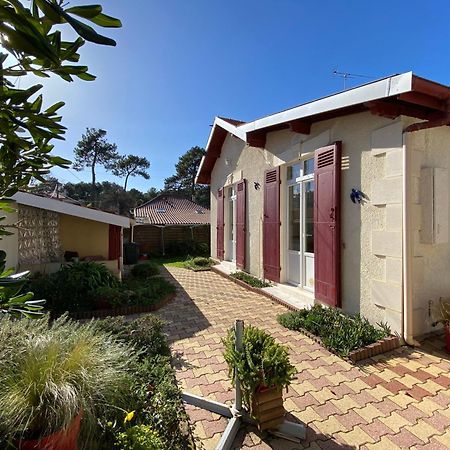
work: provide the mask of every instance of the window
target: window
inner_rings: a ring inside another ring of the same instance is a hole
[[[294,284],[310,290],[314,290],[314,158],[308,158],[300,161],[287,167],[287,189],[286,193],[287,197],[286,201],[287,211],[287,253],[286,257],[287,277],[288,281]]]

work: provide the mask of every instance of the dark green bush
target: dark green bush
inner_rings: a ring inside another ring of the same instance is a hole
[[[175,287],[168,281],[162,277],[157,276],[147,279],[131,279],[126,281],[125,284],[128,288],[134,292],[136,296],[133,301],[133,304],[140,305],[151,305],[157,303],[171,293],[175,292]]]
[[[271,286],[271,284],[255,277],[245,272],[239,271],[231,274],[230,276],[237,279],[242,281],[252,287],[259,288],[267,287]]]
[[[151,261],[147,261],[134,265],[131,271],[132,276],[136,278],[140,278],[143,279],[157,275],[160,273],[159,266],[155,263]]]
[[[326,308],[319,305],[315,305],[311,308],[279,315],[277,319],[280,324],[289,329],[298,331],[305,330],[321,338],[324,345],[338,354],[342,356],[346,356],[352,351],[375,342],[390,335],[390,328],[385,324],[380,324],[376,327],[369,323],[367,319],[360,315],[350,316],[344,314],[339,310],[335,308]]]
[[[121,286],[122,287],[114,287],[105,286],[98,288],[92,293],[92,297],[94,301],[94,305],[98,308],[113,308],[130,305],[135,303],[136,296],[135,292],[125,289]]]
[[[96,290],[101,287],[109,287],[114,288],[119,287],[120,283],[118,279],[109,270],[106,266],[100,263],[92,262],[77,262],[62,267],[59,271],[49,275],[43,275],[34,279],[30,280],[29,290],[35,293],[35,298],[42,298],[47,300],[46,308],[50,310],[60,312],[74,310],[88,310],[93,308],[93,295]]]
[[[194,264],[201,267],[208,267],[210,266],[212,261],[211,262],[210,258],[202,257],[196,257],[192,259],[193,263]]]
[[[188,255],[199,256],[209,256],[210,252],[208,244],[204,243],[199,243],[193,240],[185,240],[183,241],[174,241],[167,243],[165,249],[165,253],[170,256],[184,256]]]

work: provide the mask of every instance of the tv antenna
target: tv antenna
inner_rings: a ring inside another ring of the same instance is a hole
[[[359,74],[357,74],[346,72],[341,72],[336,69],[331,73],[335,76],[343,79],[343,84],[344,90],[346,89],[347,85],[347,80],[349,79],[358,78],[371,79],[375,79],[376,77]]]

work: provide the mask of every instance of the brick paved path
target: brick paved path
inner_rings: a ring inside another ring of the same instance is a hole
[[[450,362],[447,356],[429,347],[425,350],[412,350],[405,347],[393,352],[369,359],[356,367],[335,356],[302,334],[285,329],[276,323],[276,316],[286,309],[259,295],[251,292],[212,272],[194,272],[169,266],[167,276],[176,280],[178,287],[178,297],[159,312],[160,316],[169,322],[167,329],[176,357],[177,377],[183,389],[222,402],[230,402],[233,397],[222,352],[221,339],[236,318],[243,319],[246,323],[267,329],[277,340],[291,347],[291,360],[298,370],[297,376],[285,397],[285,407],[294,421],[296,417],[308,425],[307,439],[299,445],[258,433],[256,429],[249,428],[237,436],[234,448],[270,449],[333,449],[443,449],[450,448]],[[226,420],[209,412],[188,406],[188,410],[195,427],[195,433],[205,449],[214,449],[226,425]]]

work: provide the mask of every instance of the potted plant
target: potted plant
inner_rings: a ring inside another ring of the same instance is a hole
[[[296,371],[295,367],[290,363],[287,347],[276,342],[274,338],[265,331],[252,326],[244,326],[242,351],[236,350],[234,329],[230,329],[223,343],[225,347],[224,356],[229,368],[229,374],[234,386],[236,375],[239,380],[242,391],[242,396],[244,405],[256,421],[261,430],[274,428],[283,422],[285,412],[283,406],[282,390],[290,384]]]
[[[450,353],[450,325],[449,327],[450,321],[450,298],[439,298],[439,307],[437,312],[438,320],[432,323],[432,326],[436,326],[440,324],[444,325],[445,333],[446,345],[446,349],[447,353]]]
[[[80,324],[69,320],[64,316],[50,324],[47,318],[33,320],[13,320],[6,318],[0,319],[0,434],[21,450],[73,450],[84,448],[92,448],[90,444],[97,425],[97,419],[111,409],[111,405],[121,405],[126,397],[126,389],[130,385],[131,375],[136,359],[135,352],[129,345],[117,342],[111,334],[100,330],[94,322]],[[84,438],[78,442],[80,428]]]

